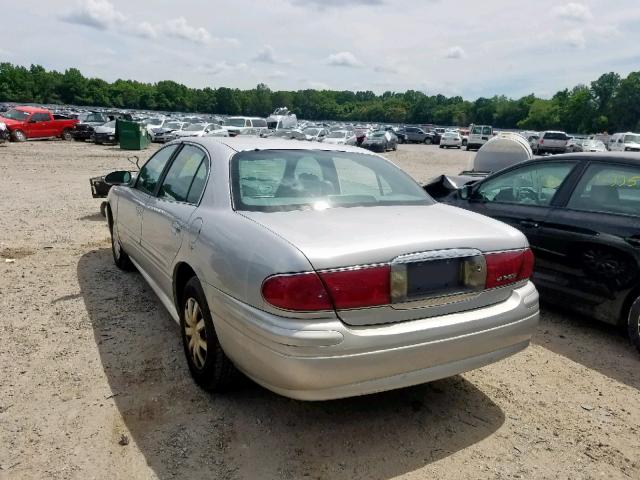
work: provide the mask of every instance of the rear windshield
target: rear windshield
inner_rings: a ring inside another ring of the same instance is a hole
[[[380,157],[361,153],[302,150],[267,150],[261,151],[240,152],[231,159],[231,177],[233,201],[236,210],[273,212],[278,211],[334,208],[339,207],[397,205],[429,205],[434,202],[415,181],[396,166]]]
[[[262,119],[253,119],[252,121],[253,127],[260,128],[265,128],[267,127],[267,123],[266,120]]]
[[[546,132],[544,135],[544,139],[557,140],[567,140],[568,138],[565,133],[559,132]]]

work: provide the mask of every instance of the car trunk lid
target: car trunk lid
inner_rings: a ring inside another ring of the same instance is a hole
[[[283,212],[241,212],[247,217],[261,224],[299,249],[308,259],[315,270],[319,272],[374,265],[391,265],[391,276],[400,271],[406,281],[400,292],[392,292],[392,304],[366,308],[338,310],[338,315],[346,324],[365,325],[394,322],[439,315],[477,308],[502,301],[510,295],[512,288],[501,288],[488,291],[471,291],[460,284],[460,274],[472,258],[487,252],[522,249],[527,246],[526,240],[521,233],[504,224],[468,211],[441,204],[424,206],[398,206],[335,208],[319,211],[311,210]]]

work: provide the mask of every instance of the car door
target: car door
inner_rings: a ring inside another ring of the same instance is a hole
[[[161,286],[168,294],[171,290],[172,266],[184,239],[191,229],[192,216],[198,205],[205,186],[209,170],[209,162],[207,154],[201,147],[191,144],[185,144],[175,157],[167,170],[156,195],[146,204],[142,227],[141,248],[144,254],[147,268],[154,278],[160,280]]]
[[[553,254],[547,258],[548,280],[594,308],[605,302],[618,298],[620,294],[638,283],[640,268],[640,166],[599,161],[593,161],[587,166],[565,205],[552,209],[547,220],[547,228],[552,239],[550,250]]]
[[[33,113],[29,119],[25,128],[26,132],[28,138],[41,138],[50,136],[49,131],[48,121],[51,119],[48,113],[42,113]]]
[[[533,162],[519,165],[500,174],[488,178],[473,189],[471,196],[464,207],[504,222],[516,228],[524,233],[537,257],[544,256],[547,248],[548,235],[544,225],[551,208],[554,197],[579,162],[575,161],[564,161],[546,162]]]
[[[119,194],[117,207],[116,224],[120,240],[124,248],[135,260],[139,260],[140,242],[145,205],[155,193],[162,175],[169,161],[177,149],[177,145],[170,145],[161,149],[153,155],[141,169],[132,187],[119,189]]]

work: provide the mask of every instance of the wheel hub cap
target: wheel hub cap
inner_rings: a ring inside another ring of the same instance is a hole
[[[202,312],[197,301],[193,298],[189,298],[185,305],[184,317],[185,319],[185,333],[189,352],[194,365],[199,369],[203,368],[206,361],[207,351],[206,330]]]

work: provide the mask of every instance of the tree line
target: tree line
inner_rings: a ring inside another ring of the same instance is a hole
[[[499,128],[516,128],[530,130],[559,129],[574,133],[586,133],[640,130],[640,72],[633,72],[624,78],[613,72],[604,74],[588,85],[583,84],[559,91],[550,99],[538,98],[532,94],[518,99],[496,96],[469,101],[457,96],[429,95],[412,89],[402,93],[388,91],[378,96],[372,91],[336,91],[324,90],[272,91],[265,83],[249,90],[226,88],[191,88],[170,80],[148,83],[119,79],[111,83],[97,78],[86,78],[77,68],[69,68],[63,72],[49,71],[38,65],[27,67],[0,62],[0,101],[48,104],[58,104],[165,111],[208,113],[235,115],[239,114],[265,117],[278,107],[286,106],[300,118],[312,120],[363,121],[373,122],[450,125],[489,124]]]

